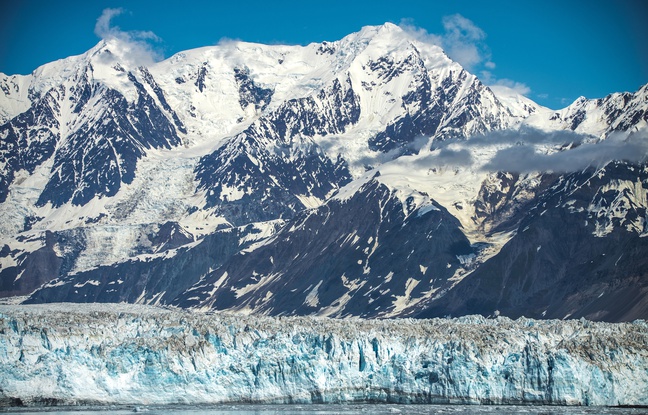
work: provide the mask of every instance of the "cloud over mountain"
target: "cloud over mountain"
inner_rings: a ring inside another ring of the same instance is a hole
[[[156,34],[151,31],[124,31],[118,26],[111,24],[114,18],[125,13],[124,8],[106,8],[97,20],[94,30],[95,35],[104,40],[109,41],[114,39],[120,42],[120,53],[124,59],[135,66],[148,65],[161,60],[164,56],[153,45],[154,42],[160,42],[161,40]]]

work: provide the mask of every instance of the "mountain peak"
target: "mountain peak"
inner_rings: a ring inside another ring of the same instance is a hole
[[[390,22],[387,22],[382,25],[377,26],[381,31],[398,32],[403,32],[403,29],[399,26],[395,24]]]
[[[360,39],[372,40],[378,38],[393,39],[394,36],[401,37],[405,38],[405,33],[402,28],[390,22],[387,22],[381,25],[371,25],[362,27],[360,31],[350,35],[351,36],[356,36]]]

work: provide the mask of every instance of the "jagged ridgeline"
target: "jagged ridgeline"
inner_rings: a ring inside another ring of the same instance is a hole
[[[0,76],[0,295],[29,303],[70,302],[124,302],[236,311],[261,315],[301,315],[383,317],[472,315],[625,321],[648,317],[647,121],[648,87],[593,100],[581,98],[563,110],[549,110],[504,87],[491,88],[453,61],[437,46],[425,43],[393,24],[365,28],[338,41],[300,46],[264,45],[236,42],[186,51],[146,67],[130,64],[118,39],[105,40],[84,54],[44,65],[29,75]]]

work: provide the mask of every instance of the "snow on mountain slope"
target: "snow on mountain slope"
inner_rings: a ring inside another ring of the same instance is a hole
[[[29,98],[29,76],[17,75],[8,76],[4,74],[0,73],[0,88],[2,91],[2,95],[0,95],[0,125],[5,123],[19,114],[26,111],[31,106],[31,101]]]
[[[648,83],[634,93],[615,93],[599,99],[588,99],[581,97],[564,109],[550,113],[544,112],[531,116],[525,120],[525,124],[539,128],[551,130],[569,129],[578,133],[587,134],[603,138],[614,132],[631,132],[645,129],[648,124]]]
[[[397,150],[408,152],[415,150],[411,146],[422,146],[414,141],[422,136],[430,138],[467,137],[475,133],[506,127],[515,123],[510,111],[502,106],[493,93],[476,78],[447,57],[440,47],[419,42],[409,36],[398,27],[386,24],[369,46],[358,58],[356,66],[351,68],[351,72],[358,80],[354,83],[363,86],[359,91],[360,99],[367,107],[362,113],[366,118],[362,118],[358,124],[376,134],[368,140],[369,150],[386,152]],[[384,53],[385,43],[398,46],[396,50]],[[379,117],[378,128],[366,122],[374,121]],[[394,106],[385,106],[385,102]]]
[[[414,151],[426,144],[417,140],[427,134],[429,142],[441,138],[460,137],[513,125],[517,120],[497,99],[490,90],[452,61],[436,46],[421,44],[393,24],[379,27],[369,27],[340,41],[319,45],[316,54],[326,56],[325,63],[329,65],[328,76],[317,80],[319,89],[302,98],[292,99],[276,107],[271,104],[261,117],[227,144],[202,159],[197,169],[199,188],[207,190],[207,206],[220,206],[219,212],[237,223],[241,221],[232,210],[239,210],[239,205],[248,199],[260,201],[266,211],[276,209],[265,202],[271,197],[289,208],[288,213],[283,209],[269,215],[291,214],[300,209],[322,203],[330,193],[349,181],[349,174],[356,177],[374,164]],[[244,220],[266,220],[262,215],[251,212]]]
[[[3,93],[0,97],[0,125],[6,123],[16,116],[26,111],[43,96],[48,93],[51,89],[56,88],[65,83],[76,75],[80,68],[92,60],[93,56],[108,44],[104,40],[83,55],[73,56],[43,65],[37,68],[30,75],[7,75],[0,73],[0,87]],[[120,45],[113,44],[116,50],[120,49]]]
[[[200,235],[228,221],[242,223],[291,215],[302,208],[320,205],[330,193],[349,180],[349,174],[360,175],[370,165],[398,154],[383,155],[370,144],[386,125],[425,111],[432,102],[433,88],[451,98],[435,106],[446,124],[453,124],[453,116],[461,116],[460,102],[480,99],[466,96],[475,78],[445,56],[440,48],[415,41],[393,24],[366,28],[341,40],[305,46],[269,46],[235,42],[183,52],[147,68],[136,67],[118,40],[103,41],[85,54],[45,65],[24,79],[35,105],[23,117],[4,125],[9,164],[2,178],[3,197],[8,197],[5,216],[18,210],[5,222],[10,229],[32,228],[60,231],[95,223],[101,226],[144,226],[170,220],[183,223],[190,232]],[[431,128],[420,126],[425,116],[417,116],[403,137],[381,137],[405,144]],[[48,168],[52,170],[46,183],[27,177],[28,189],[12,178],[17,174],[43,178]],[[166,183],[165,175],[187,185],[160,186],[160,193],[150,191],[148,183]],[[182,171],[167,172],[165,160],[184,159]],[[48,126],[49,133],[33,143],[26,132]],[[499,108],[489,90],[480,87],[491,108]],[[124,241],[121,256],[141,248]],[[154,148],[174,147],[165,157],[155,156]],[[240,214],[242,203],[247,207],[258,206],[257,213]],[[346,117],[335,106],[349,98]],[[256,192],[254,204],[240,197]],[[191,190],[189,183],[197,172],[197,189]],[[31,195],[41,191],[36,201],[21,195],[26,191]],[[142,180],[150,170],[161,172],[148,180]],[[165,203],[158,195],[179,195]],[[184,204],[189,215],[177,209]],[[248,161],[246,152],[257,155]],[[287,121],[293,126],[283,130]]]
[[[177,131],[183,132],[184,128],[145,69],[139,69],[146,86],[114,60],[108,45],[103,42],[94,49],[81,56],[44,66],[35,72],[45,84],[57,78],[49,74],[58,73],[62,82],[44,90],[29,110],[2,126],[2,132],[6,164],[2,167],[2,184],[0,196],[4,201],[15,173],[23,169],[33,174],[34,168],[53,156],[54,160],[50,177],[36,205],[43,206],[50,203],[56,208],[70,201],[75,205],[84,205],[97,196],[113,196],[122,183],[130,183],[134,176],[137,160],[143,157],[146,149],[174,146],[180,143]],[[109,47],[120,49],[118,44]],[[66,63],[65,70],[58,68]],[[46,135],[41,130],[47,126]]]
[[[176,223],[168,222],[160,227],[156,234],[149,234],[149,253],[131,254],[130,259],[119,261],[109,261],[99,266],[67,273],[45,284],[27,301],[33,303],[49,301],[55,296],[60,301],[103,302],[125,302],[147,304],[169,304],[190,287],[203,281],[207,275],[227,261],[230,257],[263,239],[270,237],[284,225],[282,220],[264,223],[247,225],[243,227],[220,229],[196,241]],[[76,262],[77,267],[85,258],[81,254]],[[110,237],[98,242],[109,243]]]
[[[5,208],[0,213],[3,219],[2,241],[16,258],[20,254],[20,232],[55,232],[61,245],[56,253],[65,262],[75,261],[68,253],[80,253],[75,246],[82,245],[85,236],[102,235],[102,228],[91,226],[105,218],[118,225],[113,228],[118,236],[110,246],[117,249],[115,257],[100,248],[89,254],[103,260],[122,259],[138,250],[132,242],[119,251],[119,247],[130,243],[122,237],[130,227],[148,224],[147,230],[176,217],[163,218],[165,207],[155,215],[144,215],[130,218],[130,223],[124,223],[124,203],[113,198],[123,186],[133,184],[138,163],[155,148],[169,148],[179,145],[184,126],[165,100],[163,93],[145,68],[132,68],[137,76],[125,69],[119,61],[120,43],[103,41],[86,54],[45,65],[30,75],[30,96],[34,101],[32,107],[0,128],[3,157],[0,192]],[[132,213],[134,205],[151,204],[173,205],[173,199],[161,200],[161,191],[146,201],[136,200],[127,205]],[[56,275],[59,267],[42,265],[52,275]],[[166,174],[162,173],[157,183],[169,183]],[[140,181],[143,190],[155,187]],[[67,238],[61,233],[75,234],[75,238]],[[104,228],[108,229],[112,223],[103,222]],[[187,169],[191,177],[192,166]]]
[[[645,316],[648,309],[648,282],[647,273],[648,243],[646,228],[648,205],[645,190],[648,186],[646,167],[620,162],[613,162],[600,169],[590,169],[557,177],[526,205],[526,209],[513,214],[515,235],[499,252],[464,278],[445,296],[429,304],[429,309],[419,315],[425,317],[479,313],[485,315],[501,314],[513,317],[524,316],[543,318],[584,318],[608,321],[628,321]]]
[[[392,24],[377,27],[368,27],[339,41],[299,47],[256,45],[236,42],[184,52],[146,69],[133,67],[118,40],[104,41],[85,54],[45,65],[32,73],[30,90],[35,97],[50,93],[58,87],[57,104],[61,107],[47,118],[61,124],[63,142],[70,141],[78,147],[73,134],[80,129],[84,135],[100,136],[101,132],[86,129],[97,124],[92,117],[105,116],[101,87],[117,91],[129,104],[162,110],[155,118],[164,124],[172,120],[171,129],[177,129],[185,143],[193,155],[201,156],[223,144],[227,136],[233,137],[264,111],[268,112],[279,109],[286,101],[317,96],[323,88],[337,81],[350,83],[361,106],[357,130],[377,133],[395,118],[403,118],[403,108],[408,114],[423,111],[430,103],[429,90],[423,101],[416,90],[422,86],[439,88],[440,84],[454,85],[456,80],[467,76],[457,64],[449,60],[438,47],[418,43]],[[73,171],[82,177],[81,182],[73,185],[78,189],[62,188],[57,184],[60,179],[50,181],[39,204],[52,200],[52,193],[63,189],[63,196],[53,204],[64,203],[70,191],[75,198],[72,204],[85,204],[91,195],[86,188],[92,189],[100,196],[113,196],[119,187],[111,172],[106,179],[84,176],[80,166],[72,165]],[[131,174],[131,163],[122,163],[118,156],[105,166],[106,171],[124,170],[121,182],[128,184]],[[53,169],[54,175],[67,177],[62,158],[70,156],[56,152],[60,156]],[[128,160],[145,157],[144,153],[130,150],[124,156],[118,148],[117,154]],[[254,99],[254,93],[260,93],[267,102],[260,106],[241,99]],[[67,93],[74,96],[75,105],[62,104]],[[143,125],[132,125],[137,132],[149,136],[151,131],[142,130]],[[342,157],[361,159],[367,155],[354,152]],[[497,107],[490,91],[484,90],[492,107]],[[466,99],[460,92],[452,106]],[[170,145],[177,145],[179,138],[173,138]],[[473,88],[458,85],[460,90]],[[389,100],[381,99],[385,96],[393,96]],[[96,189],[104,184],[107,189]],[[395,140],[412,140],[407,137]],[[333,161],[338,154],[331,154]]]
[[[489,85],[489,89],[493,92],[500,102],[516,117],[525,118],[533,114],[550,112],[550,109],[539,105],[530,99],[521,94],[513,88],[503,85],[494,84],[496,85]]]
[[[383,164],[342,188],[320,207],[302,212],[277,233],[261,244],[235,256],[177,299],[175,304],[185,307],[232,309],[272,315],[321,314],[339,317],[357,315],[366,317],[406,315],[420,310],[452,288],[466,276],[495,256],[516,234],[515,214],[532,203],[555,177],[535,174],[504,176],[512,186],[505,206],[499,206],[496,195],[489,196],[484,188],[502,178],[484,168],[499,150],[509,144],[474,138],[437,149],[403,156]],[[510,219],[512,224],[500,226]]]
[[[635,94],[615,94],[600,100],[580,101],[561,111],[550,111],[507,88],[489,87],[447,57],[440,47],[424,43],[393,24],[367,27],[340,40],[301,46],[272,46],[233,41],[180,53],[166,60],[142,66],[118,40],[103,41],[85,54],[45,65],[27,76],[2,77],[0,107],[9,121],[0,126],[0,249],[2,293],[27,294],[48,280],[66,281],[66,285],[45,286],[32,298],[106,301],[115,270],[133,280],[118,291],[122,299],[222,308],[231,307],[273,314],[315,312],[314,303],[331,315],[394,315],[419,311],[491,259],[518,235],[523,214],[560,179],[561,172],[497,167],[514,141],[534,155],[549,156],[623,132],[626,136],[646,125],[645,86]],[[612,181],[601,189],[617,194],[610,206],[606,195],[587,209],[598,214],[601,238],[623,225],[630,214],[632,233],[642,234],[643,185],[631,177]],[[200,244],[205,238],[218,239],[224,230],[245,228],[268,229],[268,238],[239,253],[231,244]],[[177,295],[142,290],[133,279],[146,266],[156,267],[164,284],[175,287]],[[191,268],[184,283],[177,280],[182,261],[196,258],[208,245],[228,254]],[[339,259],[350,272],[324,273],[330,261],[322,249]],[[310,268],[300,255],[319,255],[321,269]],[[293,309],[274,305],[292,289]],[[439,225],[444,236],[430,244],[431,227]],[[389,250],[400,255],[398,269],[390,270]],[[385,297],[379,309],[373,294],[380,285]],[[284,230],[272,225],[278,219],[287,224]],[[358,228],[342,224],[353,217]],[[329,280],[336,288],[322,293]],[[365,214],[366,205],[381,214]],[[83,290],[69,290],[79,283]]]
[[[588,406],[647,405],[648,326],[642,321],[615,325],[585,321],[550,321],[494,319],[473,316],[449,320],[333,320],[309,317],[277,319],[215,313],[203,314],[124,304],[86,305],[82,308],[63,303],[44,306],[0,306],[0,350],[1,403],[33,406],[59,404],[196,404],[226,402],[315,403],[362,402],[571,405]]]
[[[472,254],[471,246],[459,228],[458,221],[432,201],[421,208],[410,201],[405,207],[389,189],[375,180],[370,180],[347,200],[332,199],[320,207],[302,212],[274,235],[234,256],[176,299],[175,304],[186,307],[244,310],[251,313],[277,315],[315,314],[339,317],[358,315],[367,317],[398,315],[441,289],[462,265],[456,255]]]

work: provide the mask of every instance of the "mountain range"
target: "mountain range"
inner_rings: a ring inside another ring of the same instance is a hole
[[[269,315],[314,315],[375,318],[455,316],[473,314],[625,321],[648,317],[648,129],[648,83],[633,93],[616,93],[600,99],[580,98],[563,110],[550,110],[504,86],[488,86],[448,57],[440,47],[426,43],[396,25],[367,27],[338,41],[298,46],[264,45],[234,41],[179,53],[159,63],[143,65],[125,40],[105,39],[85,54],[46,64],[29,75],[0,76],[0,296],[27,303],[70,302],[128,302]]]

